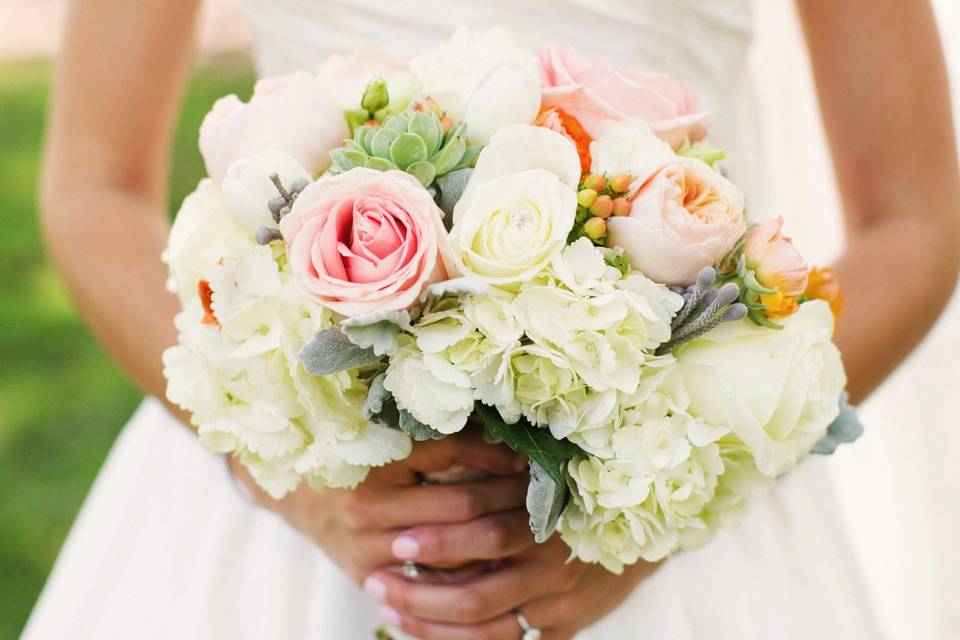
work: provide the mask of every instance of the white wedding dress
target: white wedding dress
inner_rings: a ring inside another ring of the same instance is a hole
[[[925,421],[947,420],[947,395],[909,393],[913,378],[896,393],[882,392],[864,413],[868,434],[864,441],[831,459],[811,458],[783,480],[736,529],[725,531],[704,549],[679,554],[643,584],[612,614],[577,637],[581,640],[723,640],[896,638],[945,639],[942,569],[938,561],[934,513],[951,505],[935,502],[947,473],[938,474],[937,445],[917,443],[928,424],[919,424],[912,404],[941,402],[940,409],[924,410]],[[243,639],[262,638],[350,640],[372,638],[377,607],[314,546],[277,517],[250,504],[235,488],[222,459],[210,454],[154,400],[147,399],[120,435],[69,537],[23,637],[30,639]],[[768,182],[747,69],[752,23],[750,0],[517,0],[388,2],[384,0],[247,0],[259,68],[265,76],[319,65],[327,54],[377,43],[399,54],[412,54],[448,35],[456,25],[510,27],[528,44],[570,43],[618,61],[665,70],[698,90],[703,105],[714,112],[713,142],[728,149],[734,178],[747,190],[752,215],[773,211],[760,187]],[[911,428],[919,434],[912,442],[899,443],[897,435]],[[794,218],[787,227],[802,228],[806,220]],[[956,380],[956,368],[940,373]]]

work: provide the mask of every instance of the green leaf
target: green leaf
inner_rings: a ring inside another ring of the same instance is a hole
[[[400,133],[390,146],[390,158],[400,169],[405,169],[412,164],[418,162],[427,160],[427,147],[423,139],[413,133]]]
[[[445,214],[445,224],[452,225],[453,211],[456,204],[462,195],[472,174],[473,169],[468,168],[452,171],[436,178],[436,186],[439,193],[437,200],[437,204]]]
[[[530,463],[530,479],[526,499],[526,507],[530,516],[530,527],[537,543],[545,542],[555,530],[558,520],[566,505],[569,493],[567,482],[558,482],[547,473],[535,460]]]
[[[435,166],[437,175],[443,175],[453,170],[459,163],[465,154],[466,148],[465,140],[462,137],[458,136],[449,139],[442,149],[431,160]]]
[[[482,149],[480,146],[471,146],[467,147],[463,156],[453,171],[460,170],[474,167]]]
[[[549,429],[536,427],[521,418],[516,424],[508,425],[503,420],[496,409],[478,402],[476,412],[484,422],[487,434],[491,437],[502,441],[513,450],[522,452],[539,465],[556,483],[565,483],[565,465],[571,459],[587,455],[584,451],[569,441],[555,439]]]
[[[369,113],[363,110],[356,110],[352,111],[345,111],[344,116],[352,135],[357,129],[362,127],[364,122],[366,122],[369,118]]]
[[[380,128],[373,136],[370,144],[373,155],[382,158],[390,158],[390,146],[399,135],[399,132],[386,128]]]
[[[692,146],[687,145],[680,149],[676,152],[678,156],[688,157],[698,159],[713,167],[713,165],[726,157],[726,153],[723,149],[712,147],[704,143],[699,143]]]
[[[403,115],[394,115],[389,118],[383,123],[383,127],[389,130],[393,130],[399,133],[408,131],[409,119]]]
[[[377,157],[369,157],[364,166],[367,168],[384,172],[392,170],[398,170],[398,167],[389,160]]]
[[[424,187],[428,187],[433,182],[436,173],[434,165],[428,161],[422,160],[413,163],[406,168],[406,172],[414,176]]]
[[[437,440],[445,438],[445,434],[435,430],[431,427],[420,422],[404,409],[399,409],[399,424],[400,430],[408,434],[415,441]]]
[[[311,342],[307,343],[300,351],[298,357],[307,372],[317,376],[328,375],[336,372],[379,363],[380,359],[371,348],[363,348],[353,344],[347,336],[338,329],[334,328],[327,328],[317,333]]]
[[[436,115],[432,112],[418,112],[413,115],[409,123],[408,131],[422,138],[427,147],[428,155],[431,155],[439,149],[443,141],[443,133],[442,126]]]

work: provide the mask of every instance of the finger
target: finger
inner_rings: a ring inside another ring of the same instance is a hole
[[[477,624],[507,613],[533,598],[570,589],[576,581],[576,576],[567,570],[540,562],[522,561],[456,586],[423,584],[408,581],[384,571],[374,573],[364,584],[370,594],[403,615],[436,622],[463,624]]]
[[[510,556],[535,544],[529,525],[529,515],[523,507],[478,518],[457,524],[419,526],[404,532],[394,542],[392,548],[396,556],[402,560],[410,560],[425,564],[454,565],[477,560],[491,560]]]
[[[487,515],[516,509],[525,504],[525,493],[529,478],[525,475],[495,477],[459,484],[432,484],[407,487],[391,487],[363,486],[343,497],[344,523],[353,530],[386,530],[413,527],[426,522],[439,524],[466,522]]]
[[[517,640],[523,637],[524,630],[513,611],[490,620],[476,624],[462,625],[431,621],[404,614],[388,606],[380,608],[380,614],[385,622],[417,638],[424,640],[479,640]],[[548,627],[549,617],[538,618],[524,608],[522,613],[530,626],[540,630],[542,640],[569,640],[574,634],[560,628]],[[554,608],[549,602],[539,606]],[[534,620],[541,620],[544,624],[539,624]]]
[[[416,444],[410,456],[401,463],[416,471],[424,473],[443,471],[457,463],[496,475],[510,475],[527,469],[526,457],[512,451],[506,445],[484,442],[482,430],[469,427],[460,433],[437,441],[429,441]]]

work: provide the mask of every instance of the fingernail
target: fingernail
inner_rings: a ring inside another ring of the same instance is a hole
[[[382,603],[386,601],[386,585],[380,580],[373,577],[368,577],[364,583],[364,589],[369,595],[377,601]]]
[[[419,555],[419,544],[416,539],[408,536],[402,536],[394,540],[392,544],[392,551],[394,555],[401,559],[408,560],[413,560]]]
[[[383,620],[390,625],[399,626],[401,622],[401,619],[399,613],[393,609],[388,607],[382,607],[379,612],[380,615]]]

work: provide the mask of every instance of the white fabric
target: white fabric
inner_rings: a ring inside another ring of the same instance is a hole
[[[958,405],[947,397],[948,380],[958,381],[956,336],[942,327],[925,349],[952,349],[953,357],[937,370],[922,352],[866,406],[867,438],[832,459],[812,458],[782,481],[736,530],[724,532],[706,548],[673,557],[608,618],[579,636],[577,640],[876,638],[933,639],[951,637],[941,625],[945,573],[936,549],[945,526],[954,522],[943,492],[950,447],[919,436],[921,428],[944,436]],[[308,638],[341,639],[368,638],[377,623],[374,605],[311,544],[277,518],[249,504],[238,493],[220,458],[210,455],[154,400],[147,400],[117,442],[74,527],[23,638],[30,640],[53,638]],[[747,189],[753,213],[769,212],[758,186],[768,184],[747,68],[752,19],[748,0],[491,0],[482,2],[353,0],[248,0],[260,71],[268,76],[297,68],[316,68],[327,53],[378,43],[407,55],[445,36],[458,23],[486,26],[514,24],[532,44],[569,42],[626,63],[644,62],[694,86],[716,115],[713,139],[730,150],[736,180]],[[787,224],[809,238],[821,238],[824,227],[814,227],[786,207]],[[836,235],[820,240],[825,247],[840,246]],[[919,432],[916,438],[903,437],[909,428]]]

